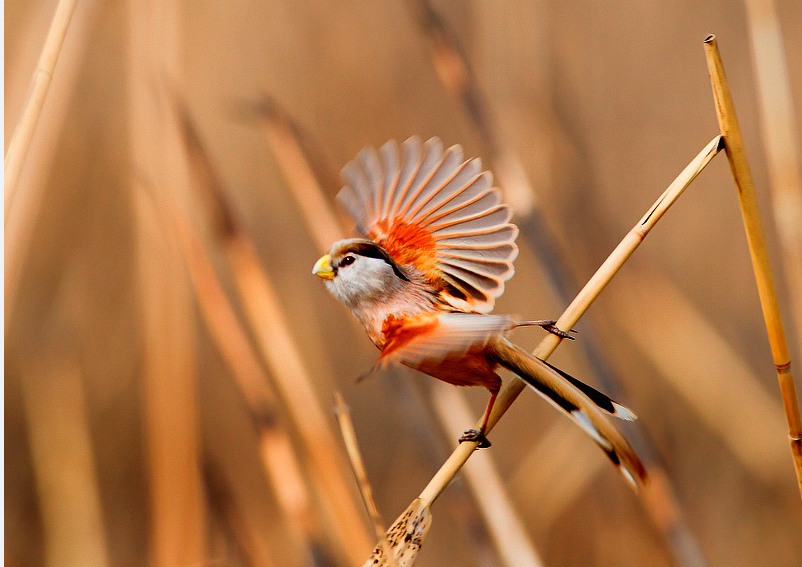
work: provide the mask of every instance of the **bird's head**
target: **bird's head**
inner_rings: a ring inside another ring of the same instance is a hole
[[[387,302],[410,282],[410,278],[406,271],[379,245],[369,240],[359,239],[346,239],[334,243],[328,253],[320,258],[313,267],[312,273],[324,280],[327,288],[335,297],[352,309],[358,309],[374,302],[379,303]]]

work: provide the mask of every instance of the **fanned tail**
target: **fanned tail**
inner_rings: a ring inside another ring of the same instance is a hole
[[[564,412],[597,443],[636,492],[638,483],[643,484],[647,481],[647,473],[645,467],[624,436],[605,416],[612,415],[624,419],[635,419],[634,413],[623,406],[614,402],[607,396],[539,359],[532,356],[502,337],[498,337],[488,344],[488,354],[497,362],[520,377],[525,383],[558,409]]]

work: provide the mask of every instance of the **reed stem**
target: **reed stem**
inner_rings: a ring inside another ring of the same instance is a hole
[[[648,233],[688,186],[722,148],[721,136],[716,136],[688,165],[675,179],[642,218],[629,232],[592,277],[557,321],[557,327],[564,330],[570,330],[598,296],[607,284],[640,244]],[[427,507],[433,503],[470,457],[477,446],[476,442],[460,444],[420,494],[419,498]],[[487,425],[488,432],[492,429],[525,387],[522,381],[514,380],[503,389],[496,402]],[[543,339],[534,352],[535,356],[544,360],[555,350],[562,340],[558,335],[550,334]]]
[[[60,0],[55,13],[32,80],[29,94],[5,156],[4,173],[5,194],[4,199],[4,219],[7,220],[9,212],[27,154],[48,92],[52,77],[77,0]]]
[[[732,172],[738,191],[738,196],[760,299],[773,359],[776,369],[789,430],[789,437],[799,488],[802,494],[802,425],[791,367],[791,363],[779,307],[752,176],[746,157],[744,145],[731,94],[724,70],[715,35],[710,35],[703,41],[715,102],[717,117]]]

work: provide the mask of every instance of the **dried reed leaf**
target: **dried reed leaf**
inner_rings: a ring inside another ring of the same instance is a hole
[[[628,278],[609,292],[610,310],[616,323],[635,346],[648,356],[659,372],[660,376],[672,386],[699,417],[728,447],[749,472],[768,483],[776,482],[787,457],[781,449],[781,444],[771,442],[783,429],[780,405],[771,398],[742,357],[720,335],[714,327],[675,286],[660,276],[632,268]],[[637,289],[650,289],[650,297],[637,294]]]
[[[547,532],[560,515],[572,504],[601,472],[608,469],[604,455],[600,453],[595,445],[587,439],[587,435],[568,420],[557,419],[521,461],[509,482],[510,491],[515,493],[521,505],[535,511],[533,531],[542,533]],[[650,479],[653,472],[650,468]]]
[[[132,0],[128,4],[129,48],[128,69],[130,146],[134,170],[143,173],[132,180],[137,246],[138,307],[141,338],[143,415],[150,508],[150,559],[154,567],[201,564],[208,560],[206,546],[206,514],[200,456],[201,452],[195,346],[195,313],[188,279],[175,237],[158,220],[159,213],[141,180],[145,178],[160,192],[165,192],[175,202],[186,203],[189,192],[187,162],[178,126],[169,114],[162,90],[153,90],[153,77],[179,76],[180,24],[177,2],[165,2],[157,6]]]
[[[72,107],[73,96],[78,86],[77,78],[86,56],[99,11],[97,1],[88,1],[76,9],[71,25],[72,32],[65,42],[61,56],[58,77],[48,94],[47,102],[43,105],[41,119],[48,127],[37,130],[38,134],[28,150],[26,159],[27,167],[22,167],[18,184],[26,189],[15,195],[13,209],[6,209],[5,240],[5,325],[7,330],[16,307],[21,279],[30,251],[30,247],[48,189],[46,184],[66,120]],[[6,185],[6,204],[12,198]]]

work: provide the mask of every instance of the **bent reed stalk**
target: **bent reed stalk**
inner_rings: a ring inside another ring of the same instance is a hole
[[[572,328],[668,209],[711,160],[723,149],[722,136],[716,136],[686,167],[669,186],[637,224],[633,227],[591,278],[557,321],[558,329],[567,330]],[[434,502],[467,461],[477,446],[478,442],[464,442],[456,449],[419,495],[419,499],[427,508]],[[487,424],[487,431],[489,433],[526,386],[521,380],[514,380],[505,387],[499,395]],[[532,354],[543,360],[547,359],[559,345],[562,339],[556,335],[550,334],[540,342]]]

